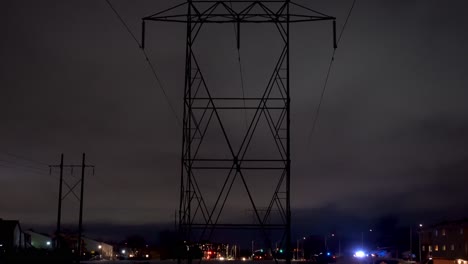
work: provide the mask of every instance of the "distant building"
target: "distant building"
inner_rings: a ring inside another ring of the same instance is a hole
[[[432,258],[435,263],[445,263],[464,264],[468,264],[468,219],[464,219],[462,220],[439,223],[424,229],[420,232],[421,246],[421,254],[423,260]]]
[[[84,247],[88,253],[92,256],[96,256],[100,259],[111,259],[113,256],[113,246],[109,244],[95,240],[88,238],[84,237],[82,238],[84,246]]]
[[[16,250],[24,247],[24,236],[23,236],[20,224],[18,220],[6,220],[0,219],[0,253],[11,250]]]
[[[29,243],[31,247],[39,249],[53,249],[53,239],[49,236],[47,234],[41,233],[36,232],[31,229],[30,229],[24,232],[26,237],[28,237]]]

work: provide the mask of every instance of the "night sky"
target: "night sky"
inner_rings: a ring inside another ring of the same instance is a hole
[[[380,215],[395,214],[408,223],[466,216],[468,205],[468,103],[467,1],[370,1],[357,0],[337,50],[315,131],[311,134],[312,124],[333,50],[331,22],[316,22],[291,26],[292,165],[292,214],[296,232],[312,232],[331,222],[346,225],[345,219],[367,224]],[[84,214],[85,224],[143,225],[172,223],[179,201],[181,127],[137,44],[104,0],[98,1],[6,0],[1,7],[0,76],[0,218],[18,219],[27,226],[55,225],[58,188],[58,169],[49,174],[48,164],[59,164],[61,152],[65,154],[65,163],[80,164],[82,152],[86,152],[88,162],[96,165],[95,175],[87,171]],[[182,114],[185,54],[185,28],[182,24],[147,23],[146,51],[179,118]],[[231,25],[204,27],[197,48],[203,70],[220,95],[240,95],[235,33]],[[264,83],[273,66],[280,43],[274,29],[255,25],[242,27],[241,52],[246,96]],[[176,0],[131,1],[111,0],[114,6],[136,36],[140,36],[141,18],[174,5]],[[337,18],[339,34],[353,1],[303,1],[298,2]],[[78,202],[71,195],[64,203],[64,223],[77,223]],[[66,180],[72,185],[81,171],[66,170]]]

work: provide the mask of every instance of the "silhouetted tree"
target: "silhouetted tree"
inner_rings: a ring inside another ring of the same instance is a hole
[[[146,245],[146,241],[142,236],[138,235],[131,235],[126,238],[126,246],[132,250],[133,251],[140,251],[141,253],[141,249],[144,249]]]
[[[392,215],[385,215],[376,220],[376,224],[374,230],[375,233],[376,231],[376,238],[378,246],[383,247],[392,247],[396,245],[397,239],[396,234],[398,222],[398,218],[396,216]]]

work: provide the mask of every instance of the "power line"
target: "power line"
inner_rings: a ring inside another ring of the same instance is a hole
[[[239,25],[236,29],[236,24],[233,24],[234,31],[236,39],[237,45],[237,49],[238,61],[240,76],[241,84],[242,96],[244,109],[246,106],[245,95],[243,70],[241,58],[240,47],[240,27]],[[247,111],[245,108],[244,112],[244,117],[246,128],[248,127],[247,112]],[[233,9],[232,1],[231,0],[229,1],[231,9]]]
[[[153,74],[153,75],[158,83],[167,101],[169,106],[175,117],[179,126],[182,127],[182,123],[181,120],[177,114],[177,113],[175,110],[175,109],[171,103],[169,98],[164,88],[163,87],[161,82],[156,72],[155,68],[153,64],[150,60],[145,50],[142,49],[142,51],[145,57],[147,62],[150,67]]]
[[[9,169],[13,169],[15,170],[20,169],[27,172],[32,173],[47,173],[47,171],[45,170],[40,170],[42,169],[27,166],[23,166],[15,164],[8,164],[0,163],[0,167],[6,168]],[[1,162],[3,162],[2,160]]]
[[[22,156],[8,152],[0,152],[3,153],[5,155],[13,157],[16,159],[18,159],[34,163],[39,164],[45,166],[49,165],[47,164],[39,161],[33,160],[33,159]]]
[[[141,44],[139,42],[136,37],[130,29],[126,23],[117,11],[110,2],[109,0],[106,0],[109,6],[113,11],[119,19],[128,32],[133,38],[135,41],[139,46],[141,49]]]
[[[347,17],[343,26],[340,33],[339,37],[337,41],[337,43],[339,43],[342,37],[342,36],[347,24],[353,10],[354,6],[356,2],[356,0],[353,0],[352,6],[351,7],[348,13]]]
[[[328,84],[330,74],[334,60],[335,55],[336,51],[336,46],[333,51],[329,65],[324,83],[319,101],[314,118],[311,130],[309,134],[307,146],[310,144],[312,136],[315,131],[315,130],[320,113],[321,107],[326,89]],[[353,2],[347,16],[344,24],[342,28],[339,36],[337,40],[337,45],[340,42],[347,24],[352,12],[356,2],[356,0],[353,0]]]
[[[87,157],[86,159],[86,163],[90,164],[91,165],[95,166],[96,165],[92,163],[92,161],[91,163]]]
[[[20,161],[14,160],[10,160],[0,159],[0,162],[6,163],[12,166],[27,168],[32,169],[47,171],[45,167],[40,167],[33,165],[21,163]]]
[[[182,127],[182,123],[180,118],[179,118],[175,109],[171,103],[171,102],[161,81],[157,73],[154,65],[150,60],[148,55],[144,49],[143,49],[142,45],[137,39],[135,35],[128,26],[127,24],[110,2],[110,0],[106,0],[106,1],[108,5],[113,11],[127,31],[132,37],[139,47],[143,54],[159,87],[161,90],[169,106],[177,121],[179,126]]]

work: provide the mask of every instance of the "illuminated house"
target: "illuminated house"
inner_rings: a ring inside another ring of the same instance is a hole
[[[468,219],[465,219],[457,221],[443,222],[424,229],[420,232],[421,246],[421,254],[423,260],[432,258],[435,263],[445,263],[468,264]]]

